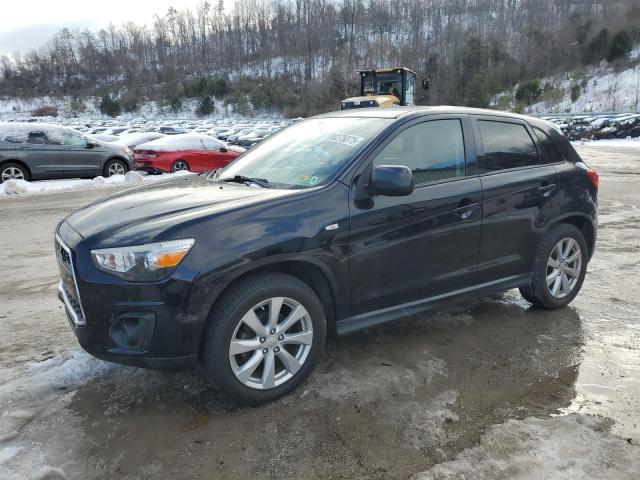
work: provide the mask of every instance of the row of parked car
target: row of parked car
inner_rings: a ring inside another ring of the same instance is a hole
[[[7,122],[0,123],[0,182],[12,179],[33,180],[54,178],[108,176],[125,173],[133,168],[153,174],[181,171],[203,172],[223,167],[243,152],[265,138],[290,124],[295,120],[272,121],[232,120],[219,120],[162,122],[139,120],[124,122],[113,121],[93,122],[65,122],[54,124],[35,121]]]
[[[80,123],[76,123],[69,126],[103,141],[119,141],[121,137],[135,133],[160,133],[166,135],[176,135],[190,133],[202,134],[215,137],[230,144],[249,148],[268,136],[297,120],[283,120],[279,121],[265,120],[258,121],[250,120],[237,120],[222,119],[218,120],[195,121],[181,120],[169,122],[153,122],[136,120],[125,123],[115,123],[108,121],[100,125],[95,125]]]
[[[546,116],[541,118],[556,123],[567,137],[571,140],[590,140],[632,138],[640,137],[640,113],[623,114],[576,115],[567,117],[559,116],[554,117]]]

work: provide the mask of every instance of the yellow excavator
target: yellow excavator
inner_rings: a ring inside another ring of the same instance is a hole
[[[417,82],[417,73],[405,67],[392,67],[394,68],[369,69],[357,70],[360,80],[360,96],[348,98],[341,101],[341,110],[372,107],[385,107],[415,105],[415,90]],[[422,89],[429,89],[429,80],[422,79]]]

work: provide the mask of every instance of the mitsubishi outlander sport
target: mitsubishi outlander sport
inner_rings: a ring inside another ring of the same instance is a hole
[[[255,404],[270,401],[294,389],[310,374],[322,351],[327,331],[343,335],[472,296],[519,288],[524,298],[537,307],[554,310],[570,303],[580,290],[596,242],[598,178],[553,124],[533,118],[494,111],[451,107],[401,107],[390,109],[358,109],[319,115],[280,131],[217,172],[186,176],[113,194],[67,216],[56,228],[55,242],[60,272],[59,294],[81,347],[103,360],[143,367],[178,370],[199,366],[223,393],[240,403]]]

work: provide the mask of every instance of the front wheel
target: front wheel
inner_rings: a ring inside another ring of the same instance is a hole
[[[8,162],[0,166],[0,183],[10,180],[29,180],[29,172],[25,167],[20,164],[12,162]]]
[[[326,334],[326,324],[323,306],[314,292],[304,282],[285,274],[275,272],[255,275],[243,280],[217,301],[209,316],[203,339],[201,351],[201,364],[206,375],[219,389],[221,393],[239,404],[261,404],[275,399],[295,389],[312,371],[324,346]]]
[[[580,290],[586,274],[588,255],[587,245],[583,235],[579,229],[572,225],[565,224],[559,226],[544,236],[538,248],[534,262],[532,285],[520,288],[521,293],[525,299],[540,308],[553,309],[564,307],[572,301]]]
[[[103,177],[110,177],[116,175],[123,175],[127,173],[128,169],[127,164],[123,161],[119,159],[111,159],[105,163],[103,170]]]

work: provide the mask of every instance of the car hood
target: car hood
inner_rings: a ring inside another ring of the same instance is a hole
[[[299,193],[301,190],[290,190],[249,187],[241,184],[211,181],[205,176],[188,175],[175,179],[157,182],[150,185],[135,188],[106,197],[71,214],[66,219],[67,223],[84,238],[94,237],[105,245],[121,243],[126,236],[127,242],[148,241],[154,236],[180,224],[202,217],[209,216],[276,198]]]

